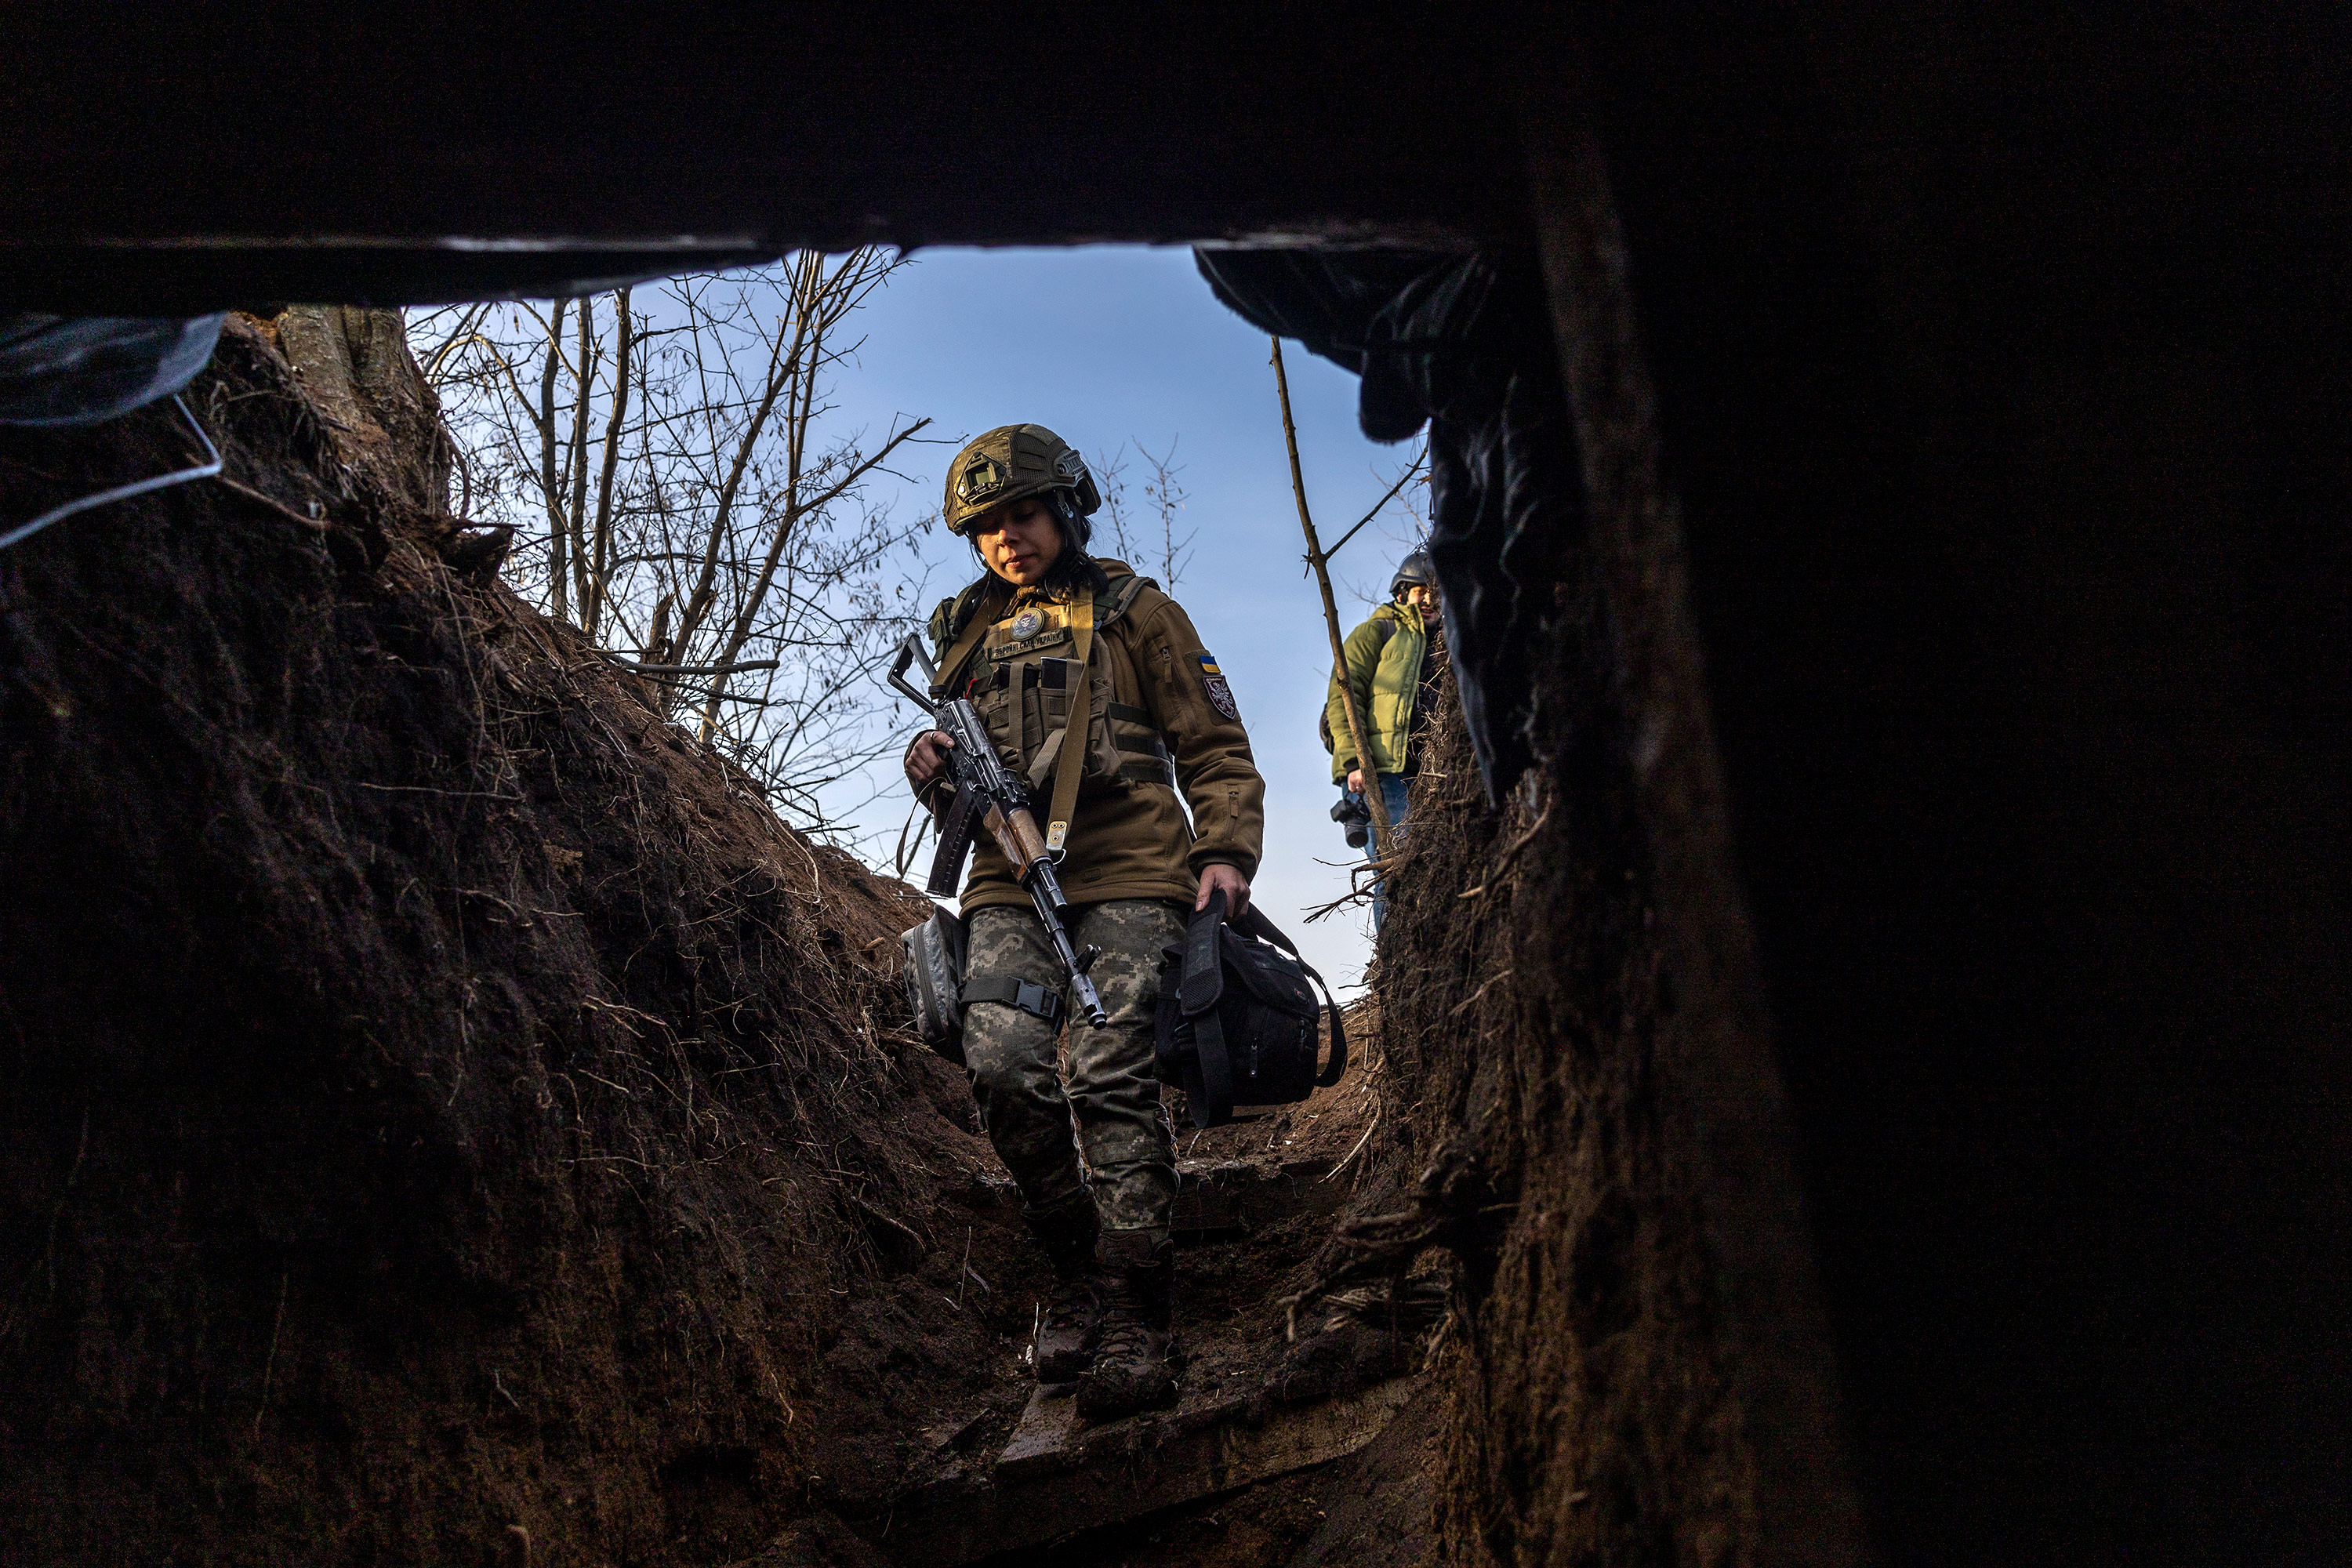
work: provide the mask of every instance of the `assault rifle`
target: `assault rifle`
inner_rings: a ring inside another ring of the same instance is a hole
[[[903,695],[930,713],[934,728],[951,738],[947,763],[956,790],[940,827],[940,841],[926,890],[935,897],[951,896],[958,890],[975,822],[986,826],[1013,867],[1069,979],[1077,1009],[1090,1026],[1100,1027],[1108,1020],[1088,973],[1100,948],[1075,949],[1063,918],[1067,906],[1024,784],[1003,769],[983,721],[968,700],[917,689],[905,679],[910,665],[919,666],[929,685],[938,675],[918,633],[906,637],[890,669],[889,682]]]

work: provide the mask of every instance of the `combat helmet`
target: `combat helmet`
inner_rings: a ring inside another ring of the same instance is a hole
[[[1417,585],[1436,587],[1437,582],[1432,559],[1426,551],[1415,550],[1405,556],[1397,568],[1389,590],[1391,601],[1407,586]]]
[[[1079,453],[1045,426],[1024,424],[993,428],[967,444],[949,465],[942,517],[950,531],[962,537],[974,519],[998,504],[1044,494],[1073,526],[1100,507],[1099,490]]]

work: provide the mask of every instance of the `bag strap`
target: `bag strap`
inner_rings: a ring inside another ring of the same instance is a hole
[[[1064,1011],[1064,999],[1059,992],[1035,983],[1007,976],[989,976],[966,981],[961,989],[961,998],[966,1005],[974,1002],[993,1002],[1010,1005],[1053,1024],[1059,1020]]]
[[[1239,920],[1234,922],[1246,934],[1265,940],[1296,958],[1299,958],[1298,950],[1293,942],[1266,918],[1254,902]],[[1213,896],[1212,904],[1223,896],[1221,892]]]
[[[1230,1058],[1217,1009],[1212,1007],[1187,1020],[1193,1033],[1194,1053],[1185,1070],[1188,1104],[1197,1125],[1205,1129],[1230,1122],[1233,1113],[1233,1093]]]
[[[1223,995],[1224,984],[1222,937],[1226,904],[1223,889],[1213,892],[1206,908],[1189,916],[1177,992],[1180,1016],[1192,1033],[1193,1050],[1183,1060],[1184,1089],[1195,1124],[1204,1128],[1224,1124],[1232,1120],[1232,1079],[1230,1058],[1216,1005]]]
[[[1094,599],[1083,595],[1069,605],[1069,624],[1075,638],[1075,660],[1081,672],[1078,687],[1069,692],[1045,836],[1047,851],[1057,856],[1064,850],[1076,799],[1091,726],[1093,689],[1096,679],[1090,658],[1094,637]]]
[[[1318,1087],[1329,1088],[1338,1084],[1345,1073],[1348,1058],[1348,1045],[1342,1016],[1329,989],[1318,973],[1302,960],[1298,961],[1302,970],[1323,991],[1331,1042],[1326,1066],[1314,1079]]]
[[[1158,586],[1151,579],[1134,574],[1125,580],[1113,591],[1111,609],[1097,623],[1097,629],[1107,629],[1126,615],[1144,588]]]

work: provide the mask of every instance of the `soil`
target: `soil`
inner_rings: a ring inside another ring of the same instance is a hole
[[[1433,1531],[1430,1478],[1436,1467],[1435,1395],[1424,1393],[1365,1448],[1348,1458],[1235,1491],[1218,1494],[1121,1524],[1091,1531],[1021,1560],[1045,1568],[1432,1568],[1439,1561]]]
[[[1043,1568],[1253,1568],[1288,1563],[1326,1521],[1324,1495],[1339,1485],[1342,1463],[1298,1473],[1234,1493],[1219,1495],[1129,1523],[1084,1535],[1029,1559]]]

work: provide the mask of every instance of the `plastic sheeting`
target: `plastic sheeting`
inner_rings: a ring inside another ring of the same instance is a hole
[[[1219,300],[1264,331],[1287,338],[1360,375],[1360,426],[1371,440],[1401,442],[1429,424],[1433,515],[1429,543],[1445,601],[1444,629],[1467,725],[1490,799],[1498,799],[1535,760],[1529,740],[1536,672],[1531,659],[1582,520],[1582,489],[1573,426],[1561,384],[1542,283],[1532,258],[1486,252],[1448,255],[1363,251],[1197,249],[1195,260]]]
[[[216,313],[190,319],[159,318],[70,317],[29,313],[0,316],[0,424],[39,426],[78,426],[103,422],[182,390],[207,363],[216,344],[224,317]]]

